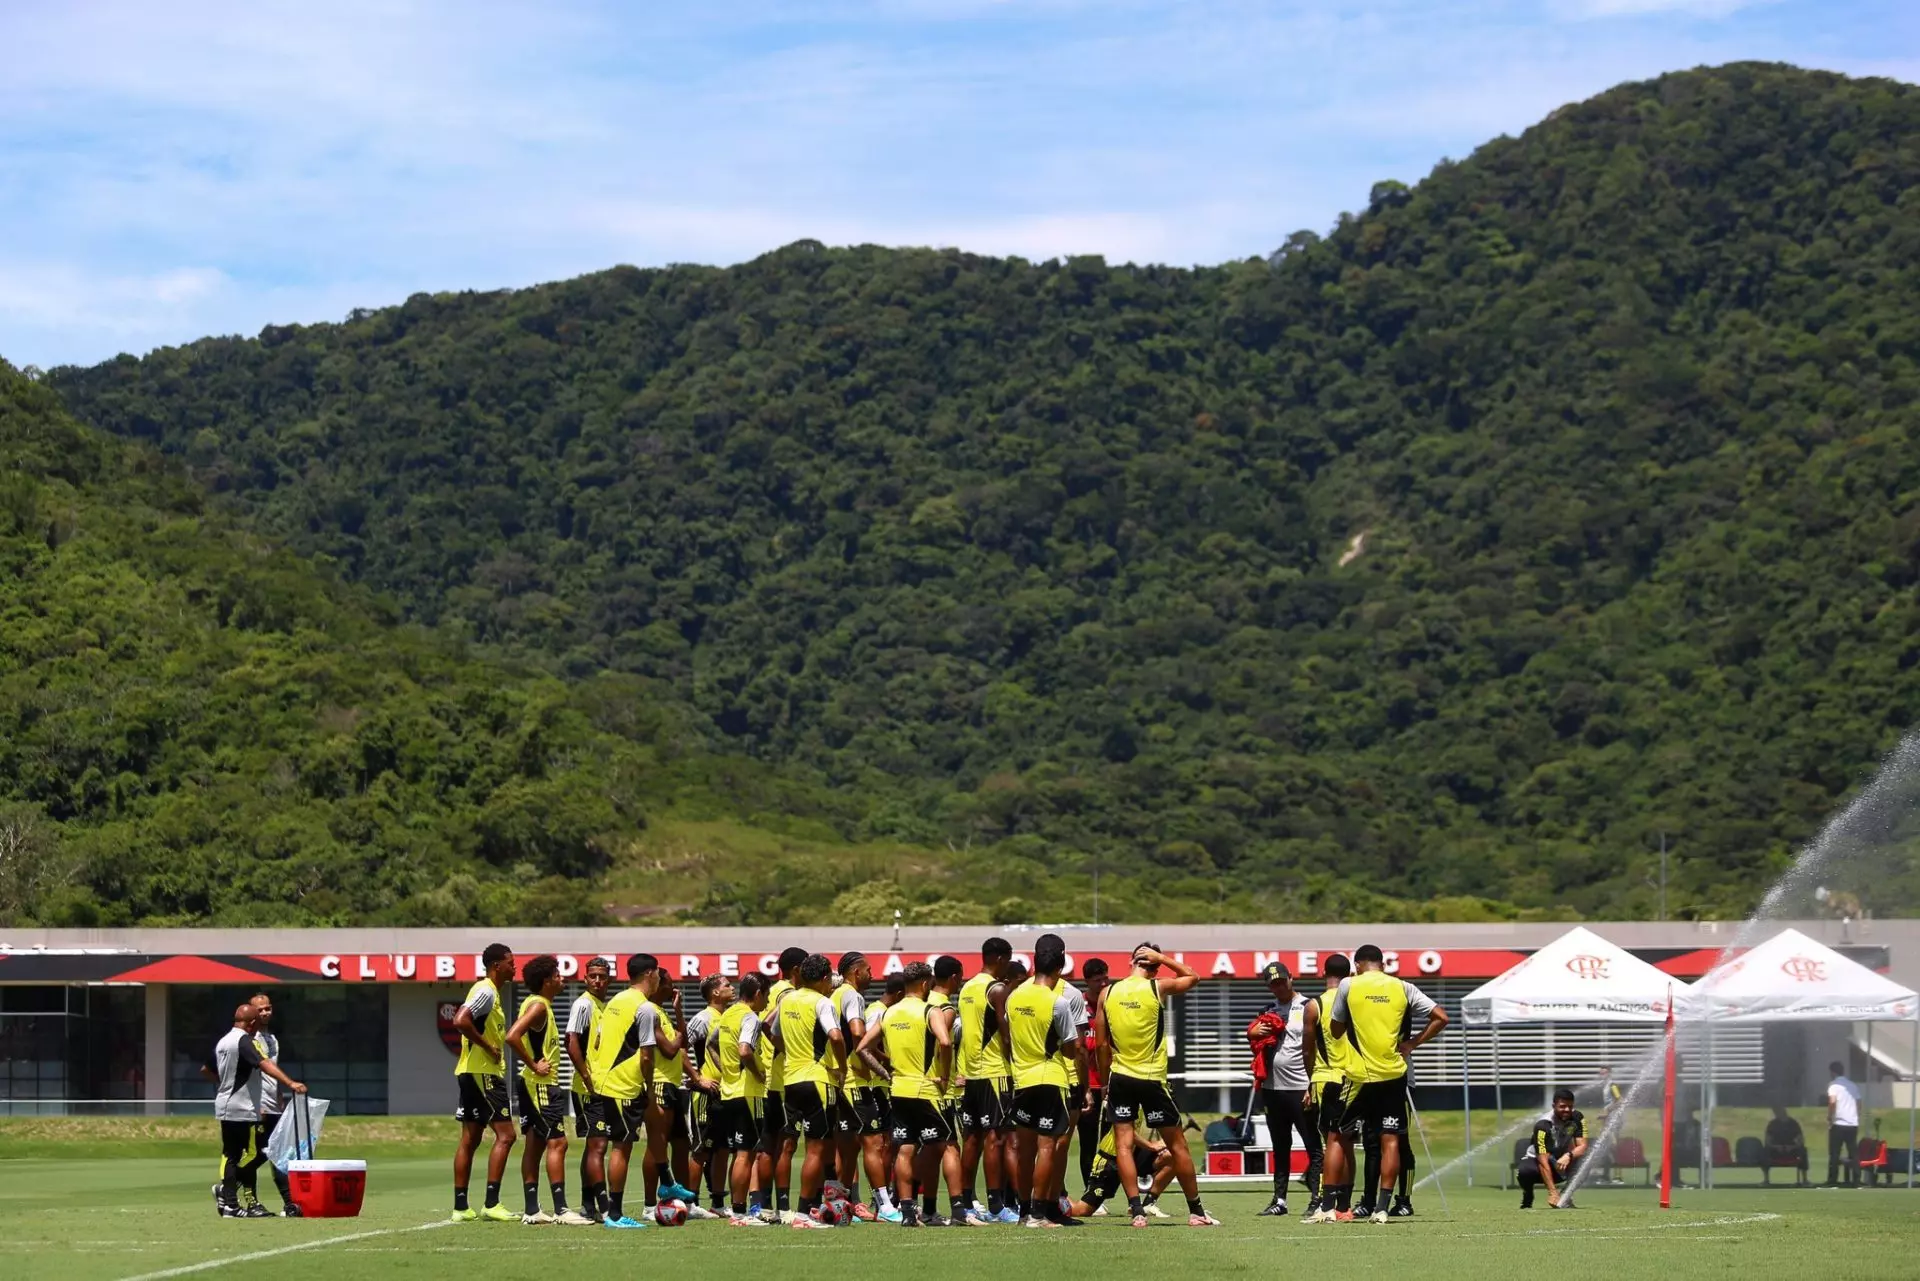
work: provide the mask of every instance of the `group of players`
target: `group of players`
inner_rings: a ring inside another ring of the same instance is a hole
[[[503,995],[518,969],[511,949],[495,943],[457,1015],[460,1142],[454,1158],[454,1218],[631,1229],[649,1227],[656,1214],[628,1215],[628,1177],[638,1147],[644,1204],[747,1227],[821,1228],[843,1215],[905,1226],[1075,1227],[1124,1191],[1131,1227],[1147,1227],[1164,1188],[1179,1181],[1193,1228],[1219,1226],[1201,1203],[1193,1161],[1169,1085],[1164,1001],[1201,981],[1185,963],[1143,943],[1120,979],[1094,958],[1071,984],[1064,939],[1042,934],[1027,967],[1004,938],[987,939],[974,976],[952,955],[906,965],[871,1005],[864,995],[874,971],[861,952],[830,958],[791,947],[777,957],[777,978],[707,976],[700,1009],[686,1016],[678,989],[650,954],[626,958],[626,989],[613,994],[614,964],[597,958],[564,1021],[552,1003],[564,985],[555,956],[533,957],[519,974],[528,993],[510,1022]],[[1383,1134],[1382,1180],[1392,1187],[1408,1113],[1406,1056],[1445,1025],[1445,1016],[1414,986],[1387,974],[1378,948],[1360,948],[1348,977],[1343,957],[1292,1047],[1313,1084],[1308,1099],[1328,1140],[1324,1171],[1314,1171],[1309,1222],[1352,1221],[1353,1136]],[[525,1210],[517,1215],[499,1203],[516,1129],[507,1091],[507,1051],[520,1060],[514,1095],[526,1142],[520,1165]],[[493,1132],[483,1207],[468,1204],[472,1162],[486,1132]],[[566,1204],[569,1110],[580,1152],[581,1208]],[[1083,1197],[1064,1193],[1074,1136],[1082,1136]],[[539,1178],[544,1161],[553,1211],[540,1209]],[[572,1069],[571,1092],[561,1085],[562,1054]],[[950,1213],[937,1208],[943,1183]]]

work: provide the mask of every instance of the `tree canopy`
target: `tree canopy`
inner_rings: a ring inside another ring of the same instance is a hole
[[[236,563],[294,565],[281,545],[365,590],[340,637],[378,637],[350,651],[301,652],[303,613],[274,619],[276,656],[358,684],[326,704],[361,708],[353,725],[304,730],[346,781],[367,778],[361,726],[384,715],[416,750],[426,811],[339,796],[363,820],[328,836],[344,863],[403,848],[422,870],[473,858],[563,877],[601,875],[593,837],[643,809],[611,781],[682,759],[751,761],[777,805],[718,798],[703,821],[803,814],[819,839],[942,852],[1080,885],[1100,865],[1154,914],[1322,915],[1375,910],[1650,915],[1659,836],[1672,841],[1679,911],[1739,914],[1920,711],[1920,458],[1911,439],[1920,384],[1920,97],[1908,85],[1744,64],[1622,86],[1407,185],[1385,181],[1327,236],[1297,232],[1269,257],[1196,270],[798,243],[736,268],[617,269],[531,290],[415,296],[401,306],[52,372],[49,381],[86,422],[171,455],[206,493]],[[28,798],[49,812],[142,779],[147,759],[54,757]],[[433,687],[485,662],[524,673],[471,704]],[[190,852],[199,828],[185,819],[127,829]],[[1886,884],[1856,888],[1880,909],[1916,906]],[[175,696],[165,682],[125,686],[130,707]],[[645,729],[577,710],[598,697]],[[346,597],[301,578],[315,611]],[[257,618],[211,589],[221,621]],[[256,751],[318,769],[289,743]],[[205,672],[253,671],[224,650]],[[475,657],[433,658],[451,637]]]

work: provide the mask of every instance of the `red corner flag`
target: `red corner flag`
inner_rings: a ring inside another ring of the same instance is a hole
[[[1662,1161],[1659,1205],[1663,1210],[1671,1208],[1671,1193],[1673,1162],[1673,1117],[1676,1086],[1676,1036],[1671,988],[1665,1025],[1665,1083],[1662,1122]]]

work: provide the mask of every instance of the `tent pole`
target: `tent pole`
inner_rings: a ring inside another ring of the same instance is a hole
[[[1916,1096],[1920,1096],[1920,1016],[1916,1016],[1914,1029],[1913,1048],[1909,1071],[1909,1141],[1907,1163],[1907,1187],[1910,1191],[1914,1187],[1916,1124]]]
[[[1496,1134],[1505,1133],[1502,1076],[1499,1058],[1499,1025],[1496,1020],[1492,1025],[1492,1063],[1496,1104]],[[1501,1189],[1507,1190],[1511,1161],[1505,1151],[1497,1154],[1501,1162]]]
[[[1470,1155],[1473,1150],[1470,1081],[1471,1039],[1471,1025],[1466,1023],[1463,1010],[1462,1043],[1462,1077],[1463,1101],[1464,1152]],[[1473,1161],[1469,1158],[1466,1162],[1466,1184],[1470,1189],[1474,1184]],[[1920,1022],[1916,1022],[1916,1031],[1920,1034]]]

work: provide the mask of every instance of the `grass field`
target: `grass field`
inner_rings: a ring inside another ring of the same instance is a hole
[[[1523,1275],[1629,1278],[1915,1275],[1910,1252],[1920,1220],[1920,1197],[1901,1190],[1813,1191],[1743,1189],[1677,1193],[1675,1210],[1661,1213],[1645,1189],[1589,1189],[1578,1211],[1520,1213],[1515,1194],[1449,1180],[1447,1214],[1432,1187],[1417,1194],[1418,1217],[1383,1226],[1306,1227],[1296,1219],[1260,1220],[1261,1191],[1207,1189],[1206,1201],[1225,1227],[1197,1232],[1176,1219],[1139,1233],[1110,1218],[1067,1233],[1007,1228],[907,1232],[872,1224],[828,1233],[749,1232],[714,1223],[636,1233],[443,1222],[448,1204],[445,1122],[408,1119],[342,1125],[328,1154],[369,1158],[367,1209],[358,1220],[219,1220],[207,1192],[214,1162],[202,1152],[151,1154],[181,1144],[190,1130],[172,1122],[6,1121],[1,1129],[0,1162],[0,1276],[12,1281],[85,1281],[258,1271],[304,1278],[527,1276],[574,1268],[648,1268],[696,1260],[704,1275],[761,1274],[786,1252],[812,1251],[821,1274],[896,1279],[937,1268],[945,1281],[1010,1277],[1042,1267],[1052,1279],[1105,1275],[1268,1276],[1288,1268],[1351,1267],[1359,1257],[1370,1272],[1464,1281]],[[133,1125],[159,1131],[139,1139]]]

